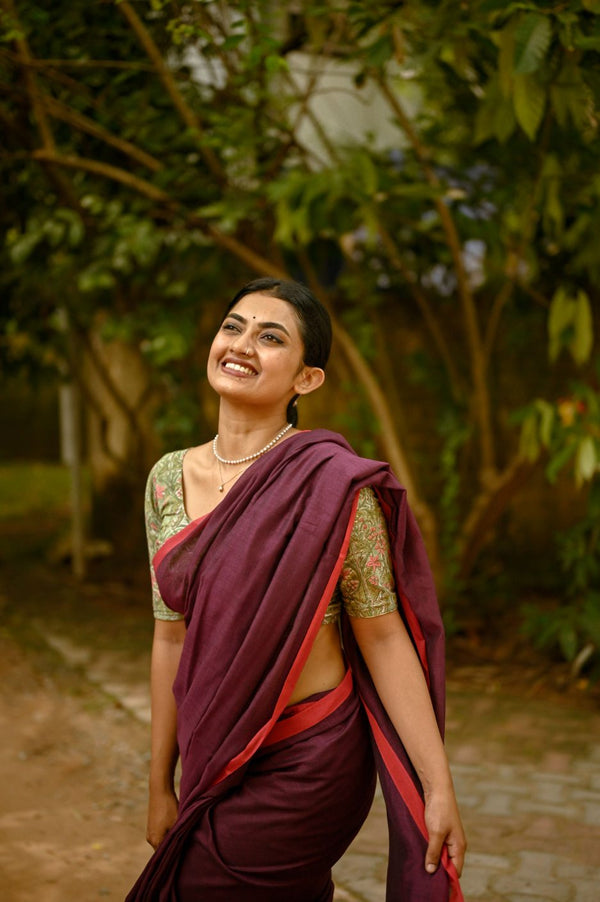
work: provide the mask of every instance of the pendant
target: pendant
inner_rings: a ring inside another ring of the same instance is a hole
[[[222,483],[218,488],[219,492],[221,492],[221,494],[224,490],[224,486]]]

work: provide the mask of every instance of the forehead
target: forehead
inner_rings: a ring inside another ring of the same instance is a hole
[[[290,333],[300,336],[299,321],[293,306],[286,301],[258,293],[251,293],[241,298],[229,312],[238,314],[250,321],[279,323],[286,327]]]

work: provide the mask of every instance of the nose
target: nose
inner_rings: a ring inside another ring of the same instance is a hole
[[[236,334],[230,345],[232,352],[248,357],[252,354],[252,348],[250,340],[245,334]]]

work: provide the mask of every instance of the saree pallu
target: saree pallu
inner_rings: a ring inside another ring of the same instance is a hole
[[[345,559],[360,488],[368,484],[375,490],[387,521],[400,609],[422,664],[442,733],[444,701],[443,632],[430,572],[421,538],[401,488],[387,464],[358,457],[342,437],[322,429],[292,436],[253,463],[210,516],[193,522],[159,549],[153,563],[164,602],[185,616],[187,631],[174,689],[178,715],[178,743],[182,767],[179,816],[127,898],[127,902],[212,902],[246,900],[324,902],[331,898],[330,864],[342,854],[355,831],[353,816],[349,831],[345,827],[348,799],[337,794],[326,817],[332,819],[317,860],[311,858],[312,808],[317,812],[329,784],[334,787],[342,755],[328,757],[317,791],[306,794],[304,815],[282,830],[279,865],[270,867],[263,856],[253,870],[249,848],[239,832],[241,817],[231,798],[244,802],[246,785],[255,791],[253,816],[247,808],[247,833],[274,835],[268,809],[272,786],[267,762],[274,751],[293,756],[297,747],[318,766],[319,744],[310,731],[277,751],[268,742],[286,720],[285,709],[319,629]],[[379,699],[346,621],[343,641],[369,729],[387,805],[390,836],[387,902],[458,902],[462,897],[456,874],[448,857],[433,876],[424,872],[425,840],[421,786]],[[357,810],[372,788],[371,767],[365,763],[358,787]],[[306,872],[293,889],[289,879],[297,862],[306,858]],[[227,847],[228,830],[237,831],[238,847]],[[227,882],[234,871],[238,884],[234,891]],[[289,854],[296,847],[300,850],[298,860]],[[286,864],[280,859],[288,845]]]

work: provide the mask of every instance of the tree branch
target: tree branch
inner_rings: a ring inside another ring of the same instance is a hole
[[[21,33],[14,38],[14,42],[18,50],[18,56],[22,61],[21,66],[26,87],[31,106],[43,147],[50,152],[55,152],[55,143],[45,110],[41,102],[41,98],[35,75],[31,67],[32,56],[30,52],[28,43]],[[13,0],[3,0],[2,4],[20,29],[19,21]]]
[[[99,139],[118,150],[125,155],[145,166],[154,172],[161,171],[164,167],[161,161],[144,151],[139,147],[124,139],[118,137],[86,116],[47,95],[43,95],[43,102],[51,116]]]
[[[169,195],[149,182],[133,175],[121,168],[94,160],[73,155],[63,156],[42,150],[31,152],[30,157],[41,162],[49,162],[63,167],[82,170],[119,182],[139,194],[168,208],[173,212],[178,211],[183,215],[187,224],[200,229],[215,241],[218,245],[231,252],[255,271],[278,278],[287,278],[288,274],[265,258],[258,254],[234,237],[223,232],[219,228],[193,213],[188,213]]]
[[[434,201],[452,258],[456,276],[458,293],[461,305],[469,350],[474,393],[474,403],[479,429],[480,448],[484,482],[496,470],[491,410],[491,404],[486,377],[485,358],[475,303],[469,284],[462,256],[462,250],[457,229],[449,209],[442,197],[435,197]],[[433,188],[441,188],[441,183],[431,164],[429,151],[421,141],[402,105],[382,76],[378,81],[381,91],[412,146],[427,181]]]
[[[315,131],[319,139],[327,153],[332,163],[336,162],[338,158],[335,148],[330,140],[321,123],[316,117],[308,104],[306,105],[306,115]],[[286,80],[292,87],[296,95],[300,93],[298,86],[290,72],[284,72],[284,76]],[[314,150],[310,152],[314,155]]]
[[[449,377],[453,395],[456,400],[460,399],[464,394],[459,373],[454,362],[451,352],[438,321],[425,294],[406,265],[394,240],[387,229],[381,224],[379,228],[379,234],[384,247],[387,251],[391,264],[400,272],[407,283],[410,291],[419,308],[447,371]]]
[[[111,60],[79,59],[57,59],[51,58],[26,60],[15,54],[9,54],[17,63],[30,66],[35,69],[70,68],[75,68],[80,69],[85,68],[92,69],[97,68],[112,69],[129,71],[155,72],[154,68],[151,64],[145,63],[133,63],[125,61]]]
[[[12,52],[0,49],[0,59],[3,58],[9,61],[13,64],[18,64],[22,67],[28,67],[35,74],[36,71],[47,79],[55,82],[71,90],[76,94],[83,95],[88,103],[94,104],[94,98],[87,87],[81,80],[77,80],[56,69],[38,65],[39,61],[32,57],[28,60],[24,59],[18,52],[12,53]]]
[[[490,361],[498,330],[502,313],[514,289],[514,284],[512,280],[505,283],[495,297],[485,331],[484,344],[484,352],[486,364],[486,369],[489,368]]]
[[[297,101],[300,104],[294,121],[289,128],[287,137],[279,149],[271,165],[265,174],[265,178],[269,181],[273,179],[280,170],[286,159],[288,153],[293,146],[297,147],[306,158],[309,154],[317,160],[318,165],[325,166],[324,162],[320,160],[313,150],[309,150],[301,145],[297,138],[296,132],[303,118],[310,115],[309,104],[318,77],[314,72],[310,78],[303,97]],[[291,78],[289,78],[295,89],[297,92],[297,87]]]
[[[518,455],[503,471],[495,476],[475,499],[470,512],[463,525],[459,542],[459,577],[464,580],[469,576],[479,554],[489,538],[489,534],[507,508],[514,495],[530,477],[538,465],[528,461]]]
[[[41,140],[43,151],[51,157],[55,154],[55,143],[50,124],[43,105],[41,93],[38,86],[37,79],[29,64],[33,60],[28,43],[24,37],[18,35],[14,40],[20,55],[24,62],[23,70],[26,89],[34,119],[36,123]],[[69,182],[60,175],[52,166],[47,166],[47,173],[50,180],[54,185],[60,196],[65,197],[71,206],[81,212],[79,200],[73,191]],[[13,0],[2,0],[2,4],[20,28],[19,21]]]
[[[162,55],[142,21],[127,0],[123,0],[118,6],[150,59],[174,106],[187,128],[198,135],[200,151],[210,171],[221,185],[226,184],[227,179],[219,161],[212,149],[205,143],[203,126],[201,121],[187,103],[181,93],[171,72],[165,63]]]
[[[523,226],[518,246],[514,249],[509,248],[507,254],[506,274],[509,281],[503,285],[494,301],[485,334],[484,345],[487,366],[489,361],[499,326],[501,315],[512,293],[519,274],[519,265],[524,258],[526,249],[537,223],[535,213],[538,193],[541,187],[544,168],[544,163],[550,142],[552,117],[549,111],[545,117],[541,140],[538,150],[540,162],[531,193],[528,198],[522,220]]]
[[[149,182],[133,175],[121,168],[92,159],[71,155],[62,155],[44,150],[35,150],[30,155],[34,160],[50,163],[67,168],[85,171],[119,182],[151,200],[170,207],[174,206],[174,201],[169,195]]]

